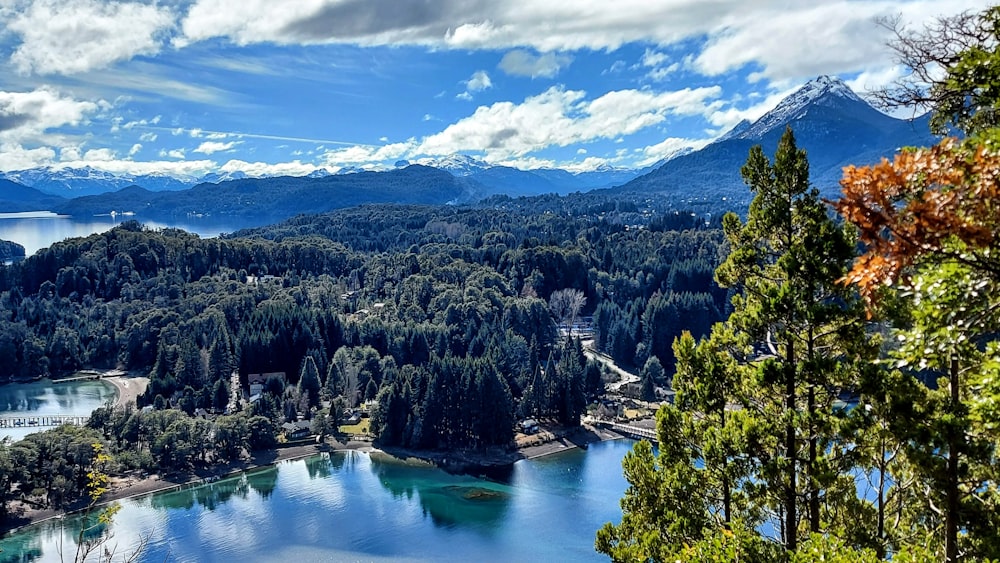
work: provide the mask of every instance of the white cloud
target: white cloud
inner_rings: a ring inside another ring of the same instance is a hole
[[[51,89],[43,88],[28,92],[16,92],[0,91],[0,140],[15,140],[19,141],[40,136],[47,130],[68,125],[78,125],[88,120],[89,116],[108,106],[106,102],[100,101],[96,102],[77,100],[63,95]]]
[[[668,115],[697,115],[706,113],[712,106],[708,103],[722,92],[719,86],[657,93],[646,90],[630,90],[612,91],[590,101],[585,101],[585,92],[552,87],[539,95],[527,98],[523,103],[502,102],[480,107],[471,115],[424,139],[417,152],[430,155],[452,154],[461,151],[483,151],[493,160],[518,157],[552,146],[565,146],[597,139],[611,139],[630,134],[664,121]]]
[[[491,80],[485,70],[479,70],[474,72],[471,78],[465,83],[468,91],[473,92],[477,92],[492,88],[493,85]]]
[[[543,72],[551,72],[558,53],[579,50],[613,50],[629,42],[643,42],[660,47],[690,42],[701,46],[691,63],[697,71],[714,76],[752,63],[761,67],[760,76],[773,80],[804,79],[823,73],[841,74],[867,71],[891,65],[891,55],[884,45],[886,34],[871,22],[874,16],[902,14],[907,21],[918,25],[933,16],[987,7],[986,0],[877,0],[818,0],[811,2],[720,0],[706,3],[700,0],[580,0],[573,2],[540,2],[536,0],[442,0],[429,4],[421,0],[370,0],[366,1],[306,0],[292,3],[267,0],[197,0],[183,19],[179,45],[221,36],[241,45],[253,43],[304,44],[406,45],[459,49],[532,49],[542,54],[534,62],[525,57],[512,67],[526,73],[531,61]],[[664,52],[652,47],[646,58],[649,68],[662,68]],[[666,70],[654,76],[662,79]]]
[[[679,70],[681,66],[677,61],[665,67],[655,68],[649,71],[646,75],[647,78],[654,81],[663,81],[671,74]]]
[[[411,153],[417,146],[416,140],[411,139],[407,141],[378,146],[359,145],[328,151],[323,156],[324,162],[331,166],[338,166],[343,164],[370,163],[399,159]]]
[[[552,78],[564,67],[571,63],[573,59],[570,55],[551,53],[545,53],[537,56],[525,50],[515,49],[505,54],[499,63],[498,67],[509,75],[524,76],[535,78],[541,77]]]
[[[706,145],[711,140],[698,140],[670,137],[659,143],[639,149],[642,156],[635,164],[640,167],[648,166],[662,159],[675,155],[681,151],[692,149],[696,150]]]
[[[754,121],[776,107],[779,102],[798,89],[802,85],[795,85],[794,87],[770,92],[753,105],[742,109],[732,105],[723,109],[718,105],[714,106],[707,116],[708,122],[720,129],[716,133],[723,134],[742,120]]]
[[[224,142],[212,141],[207,141],[201,143],[198,147],[193,150],[194,153],[201,153],[206,155],[210,155],[218,152],[229,151],[242,142],[238,141]]]
[[[159,152],[159,156],[162,158],[166,157],[178,159],[182,159],[182,160],[186,158],[184,149],[175,149],[171,150],[161,149]]]
[[[15,170],[21,170],[53,163],[56,157],[56,153],[54,149],[48,146],[33,148],[26,148],[19,144],[15,143],[8,143],[0,142],[0,170],[8,171]]]
[[[60,163],[54,165],[55,168],[79,168],[87,166],[112,173],[141,175],[152,174],[168,174],[180,178],[194,179],[217,170],[217,163],[210,160],[138,161],[117,159],[113,160],[102,160],[89,161],[80,159],[70,160],[64,158]],[[160,156],[170,156],[165,153]]]
[[[128,153],[130,155],[128,156],[133,156],[142,150],[143,146],[143,145],[139,143],[135,143],[130,149]]]
[[[55,133],[56,129],[87,124],[92,116],[111,106],[103,100],[93,101],[77,100],[59,93],[51,89],[43,88],[26,92],[16,92],[0,91],[0,169],[7,170],[28,168],[52,163],[58,150],[79,142],[65,133]]]
[[[250,176],[256,177],[271,176],[305,176],[322,168],[308,163],[303,163],[298,160],[287,162],[274,164],[259,162],[248,162],[240,160],[230,160],[220,167],[221,172],[228,172],[241,171]]]
[[[467,101],[473,100],[473,93],[480,92],[493,87],[492,81],[486,71],[482,70],[476,70],[468,80],[463,81],[466,91],[456,95],[456,99]]]
[[[158,136],[155,132],[146,132],[139,136],[139,140],[145,142],[153,142],[157,140]]]
[[[146,127],[150,125],[155,125],[159,123],[161,119],[161,115],[158,115],[153,118],[148,120],[144,119],[140,120],[135,120],[127,122],[121,127],[125,129],[129,130],[136,127]]]
[[[97,161],[108,161],[115,160],[117,157],[116,152],[108,148],[101,148],[97,149],[91,149],[86,151],[83,156],[82,160],[90,162]]]
[[[60,151],[60,160],[65,162],[66,161],[78,161],[82,160],[81,152],[80,151],[80,147],[74,146],[69,146],[65,147],[62,147]]]
[[[175,16],[169,9],[153,4],[115,2],[107,3],[94,0],[15,0],[6,6],[11,14],[6,24],[7,30],[20,37],[21,42],[11,55],[11,61],[20,73],[57,74],[72,74],[106,66],[142,54],[152,54],[159,51],[162,39],[174,24]]]
[[[660,66],[664,62],[669,59],[669,55],[665,53],[657,51],[653,49],[647,48],[644,53],[640,61],[640,64],[645,67],[650,67],[655,68]]]

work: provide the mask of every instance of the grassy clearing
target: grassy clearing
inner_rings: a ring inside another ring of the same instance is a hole
[[[358,424],[352,425],[343,425],[339,427],[339,431],[344,434],[365,435],[370,434],[370,419],[364,417]]]

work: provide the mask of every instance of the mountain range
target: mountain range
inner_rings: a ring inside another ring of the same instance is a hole
[[[611,197],[622,194],[653,194],[670,199],[678,209],[699,207],[745,209],[752,197],[738,174],[751,146],[758,144],[771,156],[786,126],[792,126],[799,147],[808,151],[812,181],[825,197],[836,197],[843,165],[873,163],[905,146],[922,146],[935,143],[928,126],[929,116],[904,121],[876,111],[838,78],[822,76],[807,83],[755,122],[744,121],[700,150],[677,153],[649,168],[634,171],[609,167],[577,173],[559,169],[521,170],[505,166],[496,166],[463,154],[436,160],[399,161],[395,170],[380,172],[349,170],[334,174],[321,170],[305,177],[248,178],[244,173],[214,173],[197,179],[162,176],[123,176],[90,169],[35,169],[8,173],[0,181],[0,212],[47,209],[74,215],[93,215],[115,210],[136,212],[140,217],[159,218],[200,215],[281,219],[300,213],[312,213],[359,204],[389,202],[439,204],[473,202],[495,194],[518,196],[597,190]]]

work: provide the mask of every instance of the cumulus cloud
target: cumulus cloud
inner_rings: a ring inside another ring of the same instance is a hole
[[[639,149],[641,156],[636,163],[637,166],[642,167],[651,165],[663,159],[676,155],[681,152],[687,150],[696,150],[706,145],[710,140],[699,140],[671,137],[659,143]]]
[[[199,153],[207,155],[211,155],[215,153],[232,150],[236,146],[242,143],[239,141],[223,142],[213,141],[207,141],[201,143],[198,147],[193,150],[194,153]]]
[[[0,91],[0,135],[5,137],[38,135],[46,130],[67,125],[78,125],[103,107],[107,107],[107,103],[102,101],[97,102],[74,99],[47,88],[26,92],[16,92]]]
[[[326,164],[333,166],[338,166],[343,164],[368,163],[399,159],[411,153],[417,146],[417,142],[412,139],[403,142],[377,146],[359,145],[328,151],[324,154],[323,159]]]
[[[240,45],[263,42],[286,44],[338,43],[364,45],[407,45],[463,49],[515,49],[504,56],[502,71],[527,76],[553,76],[566,62],[557,54],[581,49],[612,50],[632,41],[664,46],[692,40],[701,45],[691,66],[704,74],[717,75],[752,63],[761,66],[759,77],[773,80],[800,79],[823,73],[861,72],[891,65],[891,54],[884,48],[885,34],[871,22],[875,16],[901,13],[907,21],[919,24],[931,16],[986,7],[983,0],[952,0],[945,9],[938,0],[879,0],[868,2],[837,0],[791,3],[781,0],[720,0],[708,3],[697,0],[643,0],[552,2],[529,0],[443,0],[431,3],[420,0],[312,0],[292,3],[263,0],[196,0],[182,21],[178,45],[222,36]],[[662,60],[648,66],[653,69],[670,69]],[[651,49],[647,62],[663,55],[662,51]],[[651,78],[662,79],[668,71],[660,70]],[[539,56],[530,55],[526,48],[539,52]]]
[[[19,72],[27,74],[72,74],[102,67],[143,54],[153,54],[159,50],[166,32],[175,25],[175,16],[170,9],[154,4],[115,2],[103,2],[96,0],[16,0],[8,8],[6,29],[20,38],[20,43],[11,55],[11,61]]]
[[[101,161],[103,162],[115,160],[117,157],[116,153],[112,149],[106,148],[98,148],[96,149],[89,149],[84,154],[82,160],[90,162],[97,161]]]
[[[53,163],[56,157],[56,153],[54,149],[48,146],[31,148],[26,148],[22,145],[18,143],[14,143],[0,142],[0,170],[8,171],[15,170],[21,170],[34,167],[43,164],[48,164]]]
[[[721,93],[719,86],[658,93],[645,90],[630,90],[612,91],[587,102],[585,92],[553,87],[538,95],[528,98],[522,103],[502,102],[480,107],[471,115],[424,139],[416,152],[432,155],[450,154],[464,150],[484,151],[492,160],[519,157],[550,146],[565,146],[597,139],[609,139],[632,134],[647,127],[661,123],[670,115],[700,115],[712,108],[710,101]]]
[[[470,79],[465,82],[468,91],[473,92],[477,92],[492,88],[493,84],[490,78],[486,72],[482,70],[479,70],[474,73]]]
[[[158,155],[162,158],[168,157],[182,160],[186,158],[185,151],[184,149],[175,149],[171,150],[161,149]]]
[[[220,171],[229,172],[241,171],[252,177],[277,176],[305,176],[323,168],[312,164],[302,162],[298,160],[294,160],[290,162],[278,163],[248,162],[241,160],[230,160],[220,167]]]
[[[552,78],[564,67],[571,63],[572,57],[564,54],[546,53],[537,56],[525,50],[517,49],[505,53],[498,66],[505,74],[535,78],[541,77]]]
[[[133,156],[142,150],[143,146],[141,143],[134,143],[128,152],[129,156]]]
[[[75,159],[62,158],[60,162],[53,165],[54,168],[74,168],[89,167],[117,174],[145,175],[150,174],[167,174],[177,177],[197,178],[217,169],[217,162],[209,160],[170,160],[136,161],[128,159],[98,160],[85,160],[79,156]],[[162,156],[167,156],[165,152]]]
[[[469,79],[462,82],[467,90],[457,95],[455,98],[466,101],[471,101],[473,98],[473,94],[493,87],[493,84],[487,72],[483,70],[476,70]]]
[[[158,136],[155,132],[146,132],[139,136],[139,140],[145,142],[153,142],[157,140]]]

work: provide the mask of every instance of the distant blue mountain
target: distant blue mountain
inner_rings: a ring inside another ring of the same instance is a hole
[[[17,212],[51,210],[65,202],[65,198],[54,196],[12,181],[0,179],[0,212]]]
[[[445,204],[471,200],[482,188],[466,178],[458,178],[447,172],[426,166],[412,165],[405,168],[384,172],[364,172],[317,177],[247,178],[216,183],[203,183],[185,190],[155,192],[135,185],[115,192],[77,198],[67,201],[55,209],[59,212],[78,216],[106,213],[113,209],[121,212],[132,211],[141,220],[147,218],[175,218],[189,216],[204,216],[253,219],[257,222],[279,220],[303,213],[319,213],[350,206],[373,203]]]
[[[925,146],[937,142],[929,129],[929,115],[910,120],[897,119],[875,110],[839,79],[824,76],[811,81],[781,102],[776,108],[752,123],[742,122],[717,140],[701,149],[672,159],[656,169],[619,187],[617,191],[657,193],[675,200],[680,208],[700,204],[745,209],[752,197],[739,172],[752,146],[760,144],[768,156],[772,156],[787,125],[792,127],[798,146],[806,150],[809,158],[811,183],[827,198],[837,198],[843,167],[850,164],[863,165],[872,164],[906,146]]]

